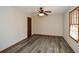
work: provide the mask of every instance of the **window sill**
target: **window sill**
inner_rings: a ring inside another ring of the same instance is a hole
[[[77,44],[79,41],[75,40],[73,37],[69,35],[69,37],[73,39],[75,41],[76,41]]]

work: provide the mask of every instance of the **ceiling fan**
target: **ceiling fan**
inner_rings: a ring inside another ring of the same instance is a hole
[[[51,11],[45,11],[41,6],[38,11],[38,16],[44,16],[44,15],[48,16],[48,13],[51,13]]]

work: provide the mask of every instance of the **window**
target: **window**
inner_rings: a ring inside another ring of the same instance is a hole
[[[74,40],[78,42],[79,40],[79,7],[76,8],[69,13],[69,33],[70,37],[74,39]]]

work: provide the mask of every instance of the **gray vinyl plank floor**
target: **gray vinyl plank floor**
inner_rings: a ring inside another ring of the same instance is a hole
[[[74,52],[68,44],[64,39],[63,37],[53,36],[37,35],[34,35],[28,39],[26,39],[21,42],[17,45],[11,48],[4,52],[5,53],[73,53]]]

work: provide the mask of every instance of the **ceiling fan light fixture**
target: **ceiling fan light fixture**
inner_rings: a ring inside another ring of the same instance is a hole
[[[44,14],[42,13],[37,14],[40,16],[44,16]]]

